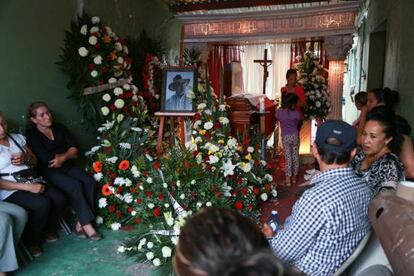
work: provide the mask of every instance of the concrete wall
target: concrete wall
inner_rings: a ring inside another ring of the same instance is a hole
[[[398,112],[409,120],[414,128],[414,99],[413,95],[414,83],[414,22],[413,18],[414,6],[414,1],[410,0],[372,0],[367,2],[368,6],[367,27],[367,39],[369,44],[369,34],[383,28],[381,24],[385,24],[386,38],[385,63],[384,74],[384,85],[400,92],[401,100],[398,108]],[[375,59],[376,57],[374,53],[368,53],[370,59]]]
[[[41,0],[34,1],[26,0],[0,0],[0,7],[0,105],[0,109],[8,117],[11,127],[22,130],[25,123],[24,114],[29,103],[38,100],[47,101],[58,120],[67,125],[78,139],[84,149],[95,143],[95,130],[85,131],[84,127],[79,124],[80,119],[74,102],[67,98],[70,93],[66,87],[68,77],[62,73],[55,64],[59,59],[64,38],[64,30],[69,28],[70,21],[75,18],[76,10],[76,3],[82,1],[68,0]],[[137,36],[144,27],[150,36],[163,36],[167,43],[166,48],[178,48],[180,33],[180,24],[172,16],[161,0],[84,0],[86,11],[91,15],[97,15],[116,32],[122,36]]]

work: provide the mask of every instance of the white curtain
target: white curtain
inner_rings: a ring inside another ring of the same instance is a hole
[[[266,85],[266,96],[271,99],[275,99],[276,96],[280,94],[280,88],[285,85],[285,75],[290,63],[290,44],[275,44],[265,43],[267,44],[247,45],[242,47],[241,54],[241,63],[243,70],[243,80],[245,89],[245,93],[257,94],[258,95],[262,94],[263,84],[263,66],[253,62],[255,59],[262,60],[264,56],[264,50],[268,48],[268,59],[272,60],[272,65],[268,68],[269,74]]]

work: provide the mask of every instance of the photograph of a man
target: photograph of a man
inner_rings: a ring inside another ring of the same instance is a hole
[[[192,99],[188,97],[189,91],[193,86],[193,79],[194,77],[193,72],[181,72],[178,74],[175,72],[167,72],[167,82],[168,84],[166,94],[165,111],[192,111],[193,109]]]

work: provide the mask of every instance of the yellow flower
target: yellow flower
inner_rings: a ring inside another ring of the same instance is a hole
[[[200,131],[199,129],[199,134],[204,135],[206,132],[206,130],[202,129]]]
[[[222,139],[217,142],[220,144],[224,144],[225,143],[223,139]]]
[[[251,154],[250,153],[245,156],[245,157],[247,160],[251,160],[252,158]]]

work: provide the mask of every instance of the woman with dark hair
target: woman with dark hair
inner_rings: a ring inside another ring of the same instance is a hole
[[[280,123],[282,140],[284,151],[285,158],[286,162],[285,165],[285,169],[286,185],[290,187],[291,183],[295,184],[299,169],[299,148],[300,144],[298,126],[301,114],[296,110],[296,106],[298,101],[297,95],[293,93],[287,93],[282,102],[282,107],[276,111],[276,118]]]
[[[92,177],[74,165],[74,161],[77,157],[79,152],[77,144],[74,138],[64,126],[53,122],[52,116],[46,103],[42,102],[35,102],[30,105],[28,109],[28,114],[31,124],[28,128],[27,133],[28,143],[39,160],[39,170],[44,177],[67,195],[72,206],[77,216],[76,231],[79,236],[83,237],[87,237],[92,240],[99,240],[103,237],[97,232],[92,224],[95,218],[94,211],[96,192],[96,183]]]
[[[354,101],[356,109],[361,112],[358,118],[354,121],[352,125],[358,129],[358,126],[361,120],[361,116],[365,116],[366,112],[363,112],[364,108],[366,111],[367,99],[367,92],[363,91],[360,92],[358,92],[354,97]]]
[[[187,221],[184,227],[181,231],[178,244],[175,248],[173,259],[173,265],[176,275],[181,276],[192,275],[206,276],[255,275],[259,276],[282,275],[287,275],[282,264],[273,255],[270,249],[268,242],[256,225],[248,219],[235,211],[228,209],[211,207],[202,210]]]
[[[297,84],[297,71],[294,69],[289,69],[286,73],[286,82],[287,80],[286,86],[282,87],[281,90],[281,98],[283,103],[283,101],[285,96],[290,93],[294,93],[298,97],[298,101],[296,106],[296,110],[299,112],[300,116],[300,120],[298,126],[298,128],[299,132],[303,123],[304,116],[303,115],[302,108],[306,105],[307,99],[304,88],[301,86]]]
[[[359,176],[363,177],[376,194],[386,190],[395,190],[400,180],[404,180],[404,169],[402,164],[398,157],[403,142],[403,138],[396,125],[396,116],[390,111],[384,111],[380,113],[375,113],[368,115],[361,141],[362,150],[360,150],[351,162],[351,165]]]

